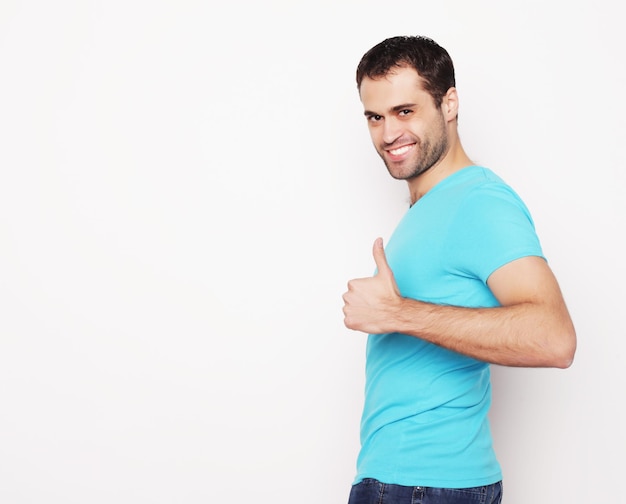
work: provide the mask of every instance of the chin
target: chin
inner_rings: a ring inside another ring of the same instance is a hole
[[[399,180],[408,180],[413,179],[417,177],[429,169],[429,167],[424,168],[414,165],[410,165],[406,168],[402,167],[396,167],[391,163],[385,162],[389,173],[394,179]]]

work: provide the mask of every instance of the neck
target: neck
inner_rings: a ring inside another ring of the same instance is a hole
[[[409,188],[411,203],[412,206],[431,189],[438,183],[450,175],[468,166],[474,164],[471,159],[467,156],[460,142],[457,137],[443,157],[432,167],[415,178],[407,180]]]

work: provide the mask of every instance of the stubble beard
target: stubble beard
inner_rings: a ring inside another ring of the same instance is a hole
[[[385,158],[382,150],[378,152],[385,164],[389,173],[394,179],[401,180],[411,180],[421,175],[437,164],[441,160],[448,150],[448,136],[445,128],[445,124],[442,117],[437,133],[434,137],[426,138],[423,142],[420,138],[415,138],[415,147],[418,151],[418,156],[408,170],[403,169],[401,172],[398,171],[395,163],[389,161]],[[412,160],[407,160],[408,164]]]

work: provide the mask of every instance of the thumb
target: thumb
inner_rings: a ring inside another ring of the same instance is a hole
[[[382,274],[388,276],[393,276],[392,270],[390,268],[387,261],[383,245],[383,239],[379,237],[375,241],[373,247],[373,253],[374,259],[377,267],[378,273],[376,274]]]

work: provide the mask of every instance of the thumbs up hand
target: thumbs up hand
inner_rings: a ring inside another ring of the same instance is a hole
[[[400,294],[393,273],[386,260],[382,239],[378,238],[374,243],[373,250],[374,259],[378,270],[376,276],[365,278],[355,279],[348,282],[348,291],[343,295],[344,305],[343,309],[344,317],[344,323],[348,328],[372,334],[380,334],[395,331],[394,326],[397,315],[401,309],[403,299]]]

